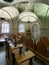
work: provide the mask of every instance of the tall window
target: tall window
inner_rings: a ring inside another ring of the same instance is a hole
[[[9,33],[9,31],[10,27],[8,22],[3,22],[2,25],[2,33]]]
[[[36,24],[34,24],[33,27],[33,36],[35,40],[39,39],[40,35],[40,26]]]
[[[21,23],[19,26],[19,32],[23,32],[21,33],[25,32],[25,28],[24,24]]]

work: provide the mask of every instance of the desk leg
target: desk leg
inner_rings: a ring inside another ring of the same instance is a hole
[[[34,59],[36,62],[37,58],[36,55],[35,55]]]
[[[28,48],[26,46],[26,51],[28,51]]]
[[[33,65],[32,58],[30,58],[29,65]]]
[[[22,51],[22,47],[21,46],[19,52],[21,55]]]
[[[12,54],[12,65],[15,65],[15,61],[16,63],[15,58],[15,54]]]

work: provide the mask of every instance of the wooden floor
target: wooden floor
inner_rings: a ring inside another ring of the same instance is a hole
[[[0,45],[0,65],[7,65],[5,52],[5,46],[3,46],[1,47]],[[38,59],[35,61],[33,58],[33,65],[49,65],[49,64],[45,64]],[[21,65],[28,65],[28,62],[24,63]],[[17,63],[14,65],[19,65]],[[21,50],[24,51],[24,50],[25,49]]]

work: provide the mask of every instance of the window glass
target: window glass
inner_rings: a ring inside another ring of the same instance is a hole
[[[21,23],[19,26],[19,32],[25,32],[25,28],[24,24]]]
[[[40,26],[35,24],[33,26],[33,36],[35,40],[39,39],[40,35]]]
[[[2,25],[2,33],[9,33],[9,31],[10,27],[8,22],[3,22]]]

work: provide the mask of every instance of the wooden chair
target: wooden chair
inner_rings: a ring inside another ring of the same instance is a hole
[[[38,42],[37,45],[37,51],[43,55],[47,57],[48,57],[47,50],[44,44],[40,42]]]
[[[35,44],[34,44],[32,39],[30,38],[27,43],[27,47],[32,51],[35,51]]]
[[[47,37],[43,37],[39,39],[41,40],[40,41],[47,47],[49,47],[49,41]]]
[[[21,41],[25,46],[27,41],[27,40],[25,36],[23,36],[21,37]]]
[[[49,51],[47,50],[45,45],[44,45],[41,41],[37,43],[37,47],[36,54],[48,62],[49,62]]]

